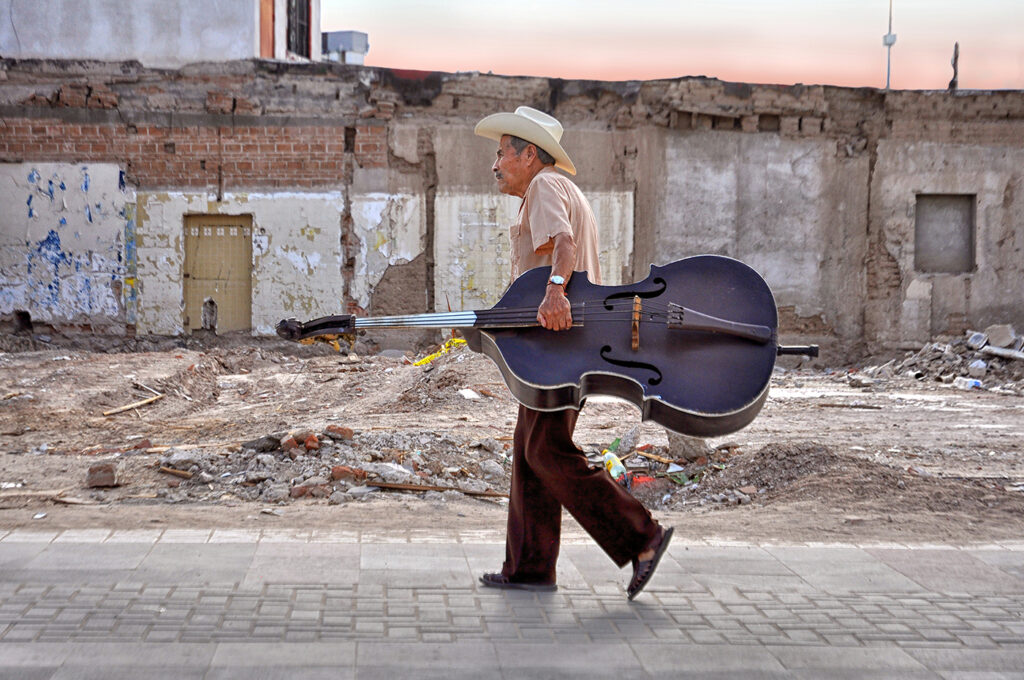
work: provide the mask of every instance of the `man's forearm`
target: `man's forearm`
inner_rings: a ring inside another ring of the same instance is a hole
[[[576,249],[575,242],[569,234],[562,233],[554,237],[552,256],[552,275],[562,276],[567,283],[574,270],[576,255]]]

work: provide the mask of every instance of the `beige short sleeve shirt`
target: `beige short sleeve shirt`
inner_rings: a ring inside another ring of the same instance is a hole
[[[540,266],[550,266],[553,247],[552,239],[559,233],[571,234],[576,247],[575,271],[588,271],[588,277],[593,283],[600,284],[601,280],[598,258],[598,239],[596,221],[587,199],[572,181],[549,166],[540,171],[532,180],[523,199],[516,221],[510,228],[512,271],[513,280],[530,269]]]

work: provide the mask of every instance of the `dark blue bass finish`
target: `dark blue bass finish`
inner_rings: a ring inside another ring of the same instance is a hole
[[[648,278],[628,285],[600,286],[590,283],[583,272],[573,274],[566,291],[574,310],[574,328],[558,332],[511,322],[507,328],[495,328],[506,319],[522,319],[511,310],[536,309],[542,299],[550,270],[545,267],[531,270],[516,280],[493,309],[479,312],[476,328],[464,330],[470,347],[494,359],[508,387],[520,402],[536,410],[579,409],[589,394],[617,396],[639,406],[644,420],[651,420],[680,433],[701,437],[720,436],[739,430],[753,420],[765,402],[777,352],[778,317],[774,297],[764,280],[750,267],[732,258],[703,254],[652,268]],[[669,327],[669,303],[721,320],[760,328],[761,339],[690,326]],[[634,295],[641,298],[638,350],[632,350],[632,312]]]

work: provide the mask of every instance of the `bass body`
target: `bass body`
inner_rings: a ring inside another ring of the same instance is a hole
[[[580,408],[589,395],[609,395],[629,401],[640,409],[642,417],[679,433],[702,437],[721,436],[738,430],[753,420],[766,400],[777,354],[817,354],[817,347],[782,348],[777,345],[777,309],[770,288],[754,270],[733,258],[703,254],[652,268],[646,279],[628,285],[602,286],[591,283],[584,272],[575,272],[565,290],[572,307],[573,328],[555,332],[539,327],[535,312],[544,295],[550,268],[535,268],[518,278],[491,310],[360,319],[349,316],[323,317],[303,324],[289,319],[278,324],[278,334],[292,340],[352,332],[360,328],[436,327],[461,329],[470,348],[493,359],[514,397],[529,408],[546,411]]]

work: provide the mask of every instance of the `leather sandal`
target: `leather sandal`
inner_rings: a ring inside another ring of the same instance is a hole
[[[485,573],[479,579],[480,583],[485,586],[494,588],[520,590],[539,592],[550,592],[558,590],[556,583],[528,582],[513,581],[506,576],[500,573]]]
[[[633,559],[633,575],[627,590],[628,598],[631,601],[641,592],[654,573],[662,556],[667,548],[675,528],[662,529],[659,543],[654,549],[654,556],[649,560],[640,561],[636,558]]]

